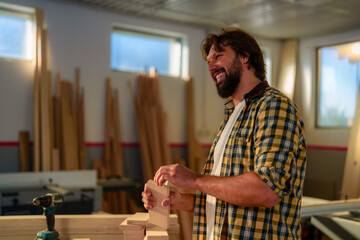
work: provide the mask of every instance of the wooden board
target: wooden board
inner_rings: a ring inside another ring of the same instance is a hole
[[[84,127],[85,129],[84,110],[84,89],[80,87],[80,68],[76,68],[75,71],[76,91],[76,105],[77,125],[78,146],[79,164],[79,168],[82,169],[86,169],[85,145],[85,132]]]
[[[355,114],[350,134],[348,146],[348,151],[347,151],[342,184],[341,195],[341,199],[359,198],[360,194],[360,146],[359,148],[360,142],[360,91],[357,97],[357,101]]]
[[[140,143],[141,157],[143,173],[143,178],[145,182],[149,179],[153,178],[154,174],[152,167],[150,158],[150,154],[148,146],[146,144],[146,133],[144,120],[143,113],[141,112],[139,99],[136,97],[131,82],[129,81],[128,83],[130,91],[133,101],[134,108],[136,117],[136,121],[139,135]]]
[[[21,169],[21,171],[30,171],[30,159],[29,140],[29,132],[27,131],[20,131],[19,133],[20,151]]]
[[[170,188],[167,186],[157,186],[155,182],[153,180],[149,180],[147,183],[149,188],[156,199],[157,203],[155,207],[147,212],[149,212],[149,223],[151,223],[163,228],[168,229],[170,224],[170,207],[168,206],[165,207],[161,206],[161,202],[165,199],[169,197],[170,193]]]
[[[40,91],[40,104],[41,132],[40,137],[41,135],[41,171],[49,171],[52,169],[51,164],[52,147],[51,144],[51,129],[50,125],[52,113],[50,111],[50,95],[49,88],[50,81],[48,80],[47,59],[46,43],[47,41],[47,32],[43,29],[41,45],[41,53],[42,57],[41,68]]]
[[[43,10],[38,8],[35,9],[36,27],[36,46],[35,67],[34,90],[34,104],[33,102],[34,110],[34,135],[33,139],[34,143],[33,149],[34,149],[33,171],[40,171],[41,154],[40,149],[41,145],[40,128],[40,120],[41,122],[40,113],[40,91],[41,69],[41,60],[42,62],[41,53],[41,47],[43,23]]]

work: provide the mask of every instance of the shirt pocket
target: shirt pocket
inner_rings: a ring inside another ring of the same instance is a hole
[[[254,145],[252,132],[246,131],[240,131],[237,135],[234,140],[234,148],[233,155],[232,168],[234,175],[239,175],[244,173],[253,171],[254,169],[254,148],[253,150]]]

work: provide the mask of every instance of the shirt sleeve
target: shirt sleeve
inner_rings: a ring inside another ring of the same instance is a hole
[[[291,186],[290,186],[292,166],[295,160],[294,157],[298,147],[299,137],[299,118],[297,108],[285,97],[275,97],[268,101],[264,102],[261,107],[256,120],[254,135],[254,139],[255,167],[254,172],[258,174],[263,181],[268,184],[271,189],[277,193],[280,198],[285,194],[289,193]]]

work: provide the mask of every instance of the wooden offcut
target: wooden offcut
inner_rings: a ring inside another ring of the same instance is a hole
[[[149,223],[151,223],[163,228],[167,229],[169,228],[170,216],[170,206],[163,207],[161,204],[165,199],[169,197],[170,193],[170,189],[169,187],[164,185],[162,186],[157,186],[155,182],[152,180],[148,180],[147,184],[150,190],[155,198],[157,202],[157,204],[150,210],[149,211]]]
[[[21,170],[22,171],[30,171],[30,155],[29,136],[29,132],[27,131],[20,131],[19,134],[20,152]]]

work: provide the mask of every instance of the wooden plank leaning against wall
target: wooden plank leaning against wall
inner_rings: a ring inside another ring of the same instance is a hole
[[[84,131],[84,92],[83,87],[80,91],[80,69],[76,68],[76,103],[74,99],[73,85],[70,81],[61,80],[60,73],[56,73],[56,92],[54,98],[52,92],[52,85],[51,72],[48,68],[47,47],[47,32],[44,26],[44,10],[36,8],[35,12],[36,26],[36,50],[35,65],[34,88],[34,150],[33,171],[39,171],[68,170],[78,170],[80,165],[82,170],[86,167],[84,162],[85,156]]]

